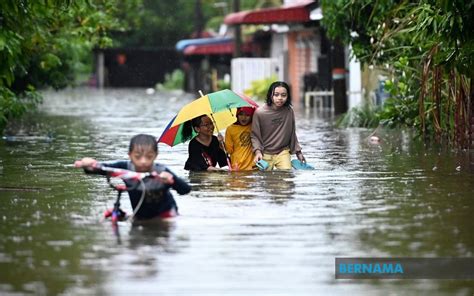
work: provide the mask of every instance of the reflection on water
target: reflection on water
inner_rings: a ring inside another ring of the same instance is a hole
[[[218,171],[210,173],[206,172],[189,172],[189,183],[193,186],[193,191],[202,193],[206,197],[210,197],[214,196],[219,197],[226,196],[227,198],[246,199],[251,199],[257,196],[261,199],[268,198],[276,202],[281,202],[292,198],[295,185],[293,179],[296,177],[292,171],[275,171],[269,172],[251,171],[229,172]],[[225,192],[222,191],[225,187]]]
[[[160,144],[158,160],[189,181],[193,188],[191,194],[183,196],[174,193],[181,215],[170,223],[135,226],[128,222],[120,222],[117,237],[109,221],[101,222],[101,214],[115,202],[116,193],[108,187],[103,177],[86,175],[68,165],[85,156],[106,160],[127,158],[128,141],[135,133],[149,133],[158,136],[172,117],[193,96],[174,93],[145,94],[144,90],[98,90],[80,89],[47,93],[41,111],[12,125],[0,144],[0,294],[29,293],[43,295],[69,294],[106,295],[135,294],[200,295],[250,295],[381,294],[390,291],[400,294],[447,294],[471,295],[474,287],[473,281],[355,281],[334,279],[334,257],[369,257],[375,256],[466,257],[473,256],[472,214],[474,209],[472,164],[473,154],[426,145],[413,139],[413,134],[405,131],[378,131],[382,141],[374,145],[367,140],[372,130],[360,129],[339,130],[310,111],[296,108],[298,135],[308,162],[315,167],[315,171],[269,172],[187,172],[183,168],[187,155],[187,145],[168,146]],[[132,212],[127,198],[122,198],[122,209]]]

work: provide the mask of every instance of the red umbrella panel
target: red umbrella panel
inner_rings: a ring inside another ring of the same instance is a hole
[[[162,134],[158,140],[158,142],[161,142],[166,144],[172,147],[176,145],[184,142],[182,136],[182,134],[183,124],[178,125],[173,127],[171,127],[176,117],[176,115],[169,123]],[[197,134],[193,129],[193,137]]]

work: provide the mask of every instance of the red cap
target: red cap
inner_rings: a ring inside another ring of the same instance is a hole
[[[251,107],[239,107],[237,110],[237,115],[241,113],[244,113],[250,116],[252,116],[255,110],[255,108]]]

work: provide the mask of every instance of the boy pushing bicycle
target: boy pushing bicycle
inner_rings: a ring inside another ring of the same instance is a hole
[[[176,202],[169,189],[174,189],[178,194],[183,195],[189,193],[191,189],[190,185],[185,181],[174,174],[165,166],[154,162],[158,155],[158,149],[156,139],[150,135],[140,134],[133,137],[130,142],[129,149],[129,160],[123,160],[99,163],[95,159],[87,157],[75,162],[75,166],[83,168],[86,173],[93,174],[107,175],[111,171],[107,168],[113,168],[127,170],[142,173],[151,173],[149,177],[141,179],[134,178],[124,179],[134,213],[134,220],[162,219],[174,217],[178,215],[178,208]]]

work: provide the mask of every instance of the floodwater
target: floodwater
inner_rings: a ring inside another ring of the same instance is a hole
[[[308,162],[317,168],[313,171],[234,173],[223,172],[190,174],[182,169],[187,156],[187,144],[171,148],[160,143],[158,160],[192,184],[194,191],[184,196],[175,195],[181,215],[171,223],[134,227],[128,222],[121,222],[117,234],[108,221],[101,221],[102,212],[113,205],[115,196],[103,177],[87,175],[70,166],[76,159],[89,156],[102,160],[126,159],[129,139],[136,133],[149,133],[157,136],[180,107],[191,100],[193,96],[174,93],[157,93],[147,96],[144,90],[103,90],[76,89],[59,92],[47,92],[39,112],[11,126],[0,144],[0,294],[13,295],[298,295],[352,294],[359,295],[473,295],[474,281],[450,280],[335,280],[335,257],[472,257],[474,249],[473,215],[474,207],[472,155],[464,151],[454,151],[422,144],[406,131],[380,131],[381,143],[372,145],[366,140],[372,131],[365,129],[335,129],[331,122],[308,110],[297,108],[297,132]],[[122,198],[123,209],[130,212],[129,198]]]

